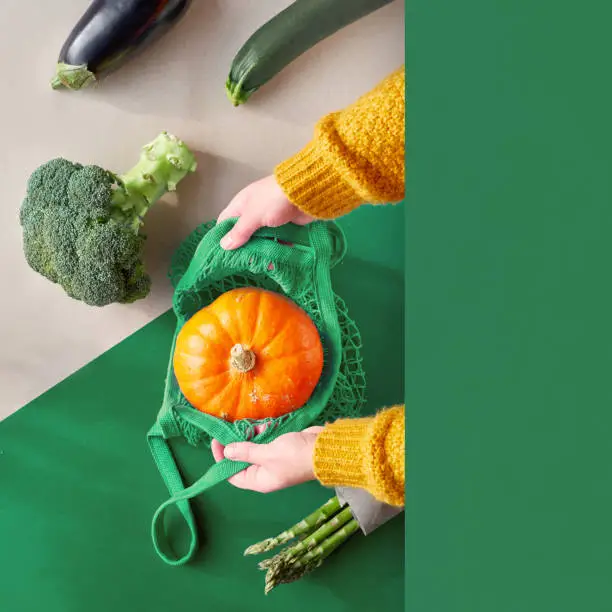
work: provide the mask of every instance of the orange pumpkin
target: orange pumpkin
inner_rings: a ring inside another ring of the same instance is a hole
[[[173,362],[176,379],[183,394],[192,405],[199,410],[230,422],[246,418],[255,420],[278,417],[302,407],[308,400],[319,380],[323,367],[323,350],[317,329],[306,313],[290,300],[276,293],[255,288],[244,288],[226,292],[187,321],[177,336]]]

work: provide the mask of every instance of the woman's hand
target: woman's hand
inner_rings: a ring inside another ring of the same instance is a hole
[[[312,427],[298,433],[288,433],[267,444],[260,444],[249,442],[234,443],[224,447],[216,440],[212,441],[211,449],[216,462],[224,458],[251,463],[249,467],[232,477],[227,481],[238,488],[251,490],[263,493],[272,492],[306,482],[314,480],[313,459],[315,442],[323,427]]]
[[[288,200],[285,194],[277,183],[275,177],[271,175],[248,186],[236,195],[226,208],[220,214],[218,221],[221,222],[229,218],[238,218],[236,225],[224,237],[221,242],[221,247],[226,250],[236,249],[244,245],[260,227],[279,227],[288,223],[293,223],[297,225],[306,225],[315,219],[301,211]]]

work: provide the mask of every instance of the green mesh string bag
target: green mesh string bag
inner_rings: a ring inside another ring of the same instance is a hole
[[[162,407],[148,435],[150,450],[171,496],[157,510],[152,521],[152,536],[155,550],[164,561],[172,565],[182,565],[192,558],[198,547],[197,527],[190,503],[191,499],[246,468],[249,464],[222,459],[189,487],[184,484],[169,443],[172,438],[184,439],[191,445],[208,445],[213,437],[224,445],[249,440],[264,444],[285,433],[299,431],[309,426],[334,421],[339,417],[358,417],[365,400],[365,375],[362,367],[360,334],[342,299],[332,291],[330,270],[344,259],[346,248],[345,237],[335,223],[316,222],[303,227],[293,225],[261,229],[242,249],[225,252],[219,245],[221,239],[233,226],[235,219],[219,224],[209,223],[199,226],[179,247],[171,263],[170,278],[174,287],[173,308],[178,321],[170,355]],[[278,418],[255,421],[245,419],[230,423],[195,409],[182,394],[174,376],[173,355],[177,336],[182,327],[196,312],[210,304],[222,293],[241,287],[256,287],[277,292],[291,299],[308,314],[318,329],[324,351],[323,373],[308,402],[300,409]],[[165,514],[172,507],[176,507],[190,531],[186,552],[178,553],[172,545],[172,533],[166,527]],[[255,425],[267,424],[262,433],[255,433]]]

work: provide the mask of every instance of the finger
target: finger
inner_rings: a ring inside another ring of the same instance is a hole
[[[240,489],[256,490],[252,487],[256,486],[257,474],[261,466],[252,465],[227,480],[233,486]]]
[[[218,224],[230,218],[238,217],[242,214],[244,207],[245,199],[241,192],[233,198],[223,211],[219,214],[218,219]]]
[[[225,447],[224,452],[225,458],[235,461],[240,461],[253,464],[259,464],[263,461],[265,461],[268,445],[263,445],[250,442],[240,442],[231,444]]]
[[[229,479],[228,482],[237,488],[241,489],[250,490],[261,493],[269,493],[277,490],[272,479],[266,470],[262,466],[252,465]]]
[[[254,426],[254,432],[255,436],[257,436],[263,433],[269,427],[269,423],[262,423],[264,424],[259,424]]]
[[[211,449],[215,462],[221,461],[224,457],[224,446],[217,440],[213,439],[211,442]]]
[[[315,221],[315,218],[305,213],[300,212],[293,220],[293,223],[297,225],[302,226],[307,225]]]
[[[268,427],[268,423],[265,423],[261,424],[256,424],[253,428],[252,432],[247,436],[247,441],[251,441],[264,432]]]
[[[221,241],[221,247],[226,250],[234,250],[246,244],[254,233],[262,226],[258,219],[253,216],[241,215],[234,227],[227,233]]]
[[[239,212],[234,212],[230,205],[225,208],[219,215],[217,221],[217,223],[221,223],[225,221],[230,218],[238,217],[239,216]]]

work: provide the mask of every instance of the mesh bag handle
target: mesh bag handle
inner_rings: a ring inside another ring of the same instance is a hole
[[[200,244],[205,236],[213,230],[217,233],[219,241],[235,224],[238,219],[230,219],[218,224],[213,221],[198,226],[181,244],[172,255],[168,276],[174,289],[177,288],[192,262]],[[311,245],[310,231],[308,226],[300,226],[288,224],[279,228],[261,228],[257,230],[251,239],[251,243],[259,238],[266,238],[275,240],[280,244],[287,246],[307,247]],[[319,225],[325,225],[332,244],[332,250],[330,264],[330,269],[342,262],[347,252],[346,238],[344,232],[334,221],[315,223]]]
[[[341,360],[341,337],[329,274],[329,270],[342,261],[347,249],[343,231],[334,223],[315,222],[307,226],[286,225],[279,228],[261,228],[246,245],[237,251],[220,254],[219,240],[235,225],[236,220],[229,220],[217,225],[211,224],[205,235],[199,235],[199,242],[183,260],[186,266],[178,272],[173,305],[178,320],[177,335],[181,326],[194,312],[193,293],[211,280],[203,276],[202,270],[214,268],[215,274],[221,277],[237,273],[233,257],[240,257],[242,261],[250,256],[282,266],[288,271],[300,267],[312,270],[312,274],[320,301],[320,313],[328,349],[330,366],[324,376],[327,384],[320,384],[307,404],[284,419],[270,420],[269,425],[263,432],[251,438],[245,433],[252,430],[252,423],[246,420],[231,424],[196,410],[188,405],[177,405],[172,402],[172,388],[176,385],[171,358],[169,363],[164,405],[147,437],[154,460],[170,494],[170,498],[160,505],[153,517],[151,535],[156,553],[169,565],[182,565],[191,560],[198,547],[197,524],[189,501],[206,490],[245,469],[250,464],[223,460],[211,466],[207,472],[191,485],[186,487],[169,444],[169,439],[183,436],[178,420],[186,422],[216,439],[224,445],[247,439],[262,443],[268,442],[285,433],[302,430],[314,421],[313,406],[324,407],[331,395]],[[164,526],[166,513],[175,506],[188,528],[189,543],[185,552],[179,555],[170,547]],[[287,282],[292,283],[292,274],[287,274]]]
[[[260,228],[254,235],[255,238],[266,238],[278,241],[288,247],[312,247],[312,241],[311,232],[308,226],[300,226],[293,224],[288,224],[277,228]],[[330,263],[330,268],[333,268],[340,263],[345,257],[347,249],[345,236],[343,231],[335,222],[327,222],[327,228],[332,244],[332,249]],[[236,220],[232,220],[232,227]]]

